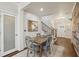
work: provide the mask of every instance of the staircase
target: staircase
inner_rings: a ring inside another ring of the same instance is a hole
[[[51,29],[48,25],[41,21],[42,26],[42,30],[45,34],[50,35],[48,34],[53,34],[54,36],[54,28],[52,26]]]
[[[48,25],[41,21],[42,27],[42,31],[43,31],[45,35],[52,35],[54,39],[54,42],[56,42],[57,38],[57,30],[52,27],[50,28]]]

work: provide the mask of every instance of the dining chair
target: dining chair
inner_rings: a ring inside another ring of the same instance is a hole
[[[43,49],[46,57],[48,53],[48,51],[50,48],[50,44],[52,40],[52,38],[53,37],[49,36],[46,42],[43,47]]]
[[[54,53],[54,39],[53,36],[50,44],[50,53]]]
[[[27,51],[27,55],[29,58],[30,54],[33,58],[35,56],[36,50],[36,44],[35,44],[30,36],[26,36],[25,40]]]

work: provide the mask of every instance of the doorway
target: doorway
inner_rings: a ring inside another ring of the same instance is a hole
[[[59,24],[57,28],[57,36],[60,37],[65,37],[65,25],[63,24]]]

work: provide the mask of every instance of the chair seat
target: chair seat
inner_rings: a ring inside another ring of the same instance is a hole
[[[32,44],[37,46],[39,44],[34,43]]]

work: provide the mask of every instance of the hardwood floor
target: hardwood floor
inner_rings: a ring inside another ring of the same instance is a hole
[[[56,43],[58,45],[65,47],[64,56],[67,57],[77,57],[77,55],[72,44],[70,39],[66,38],[58,37]]]

